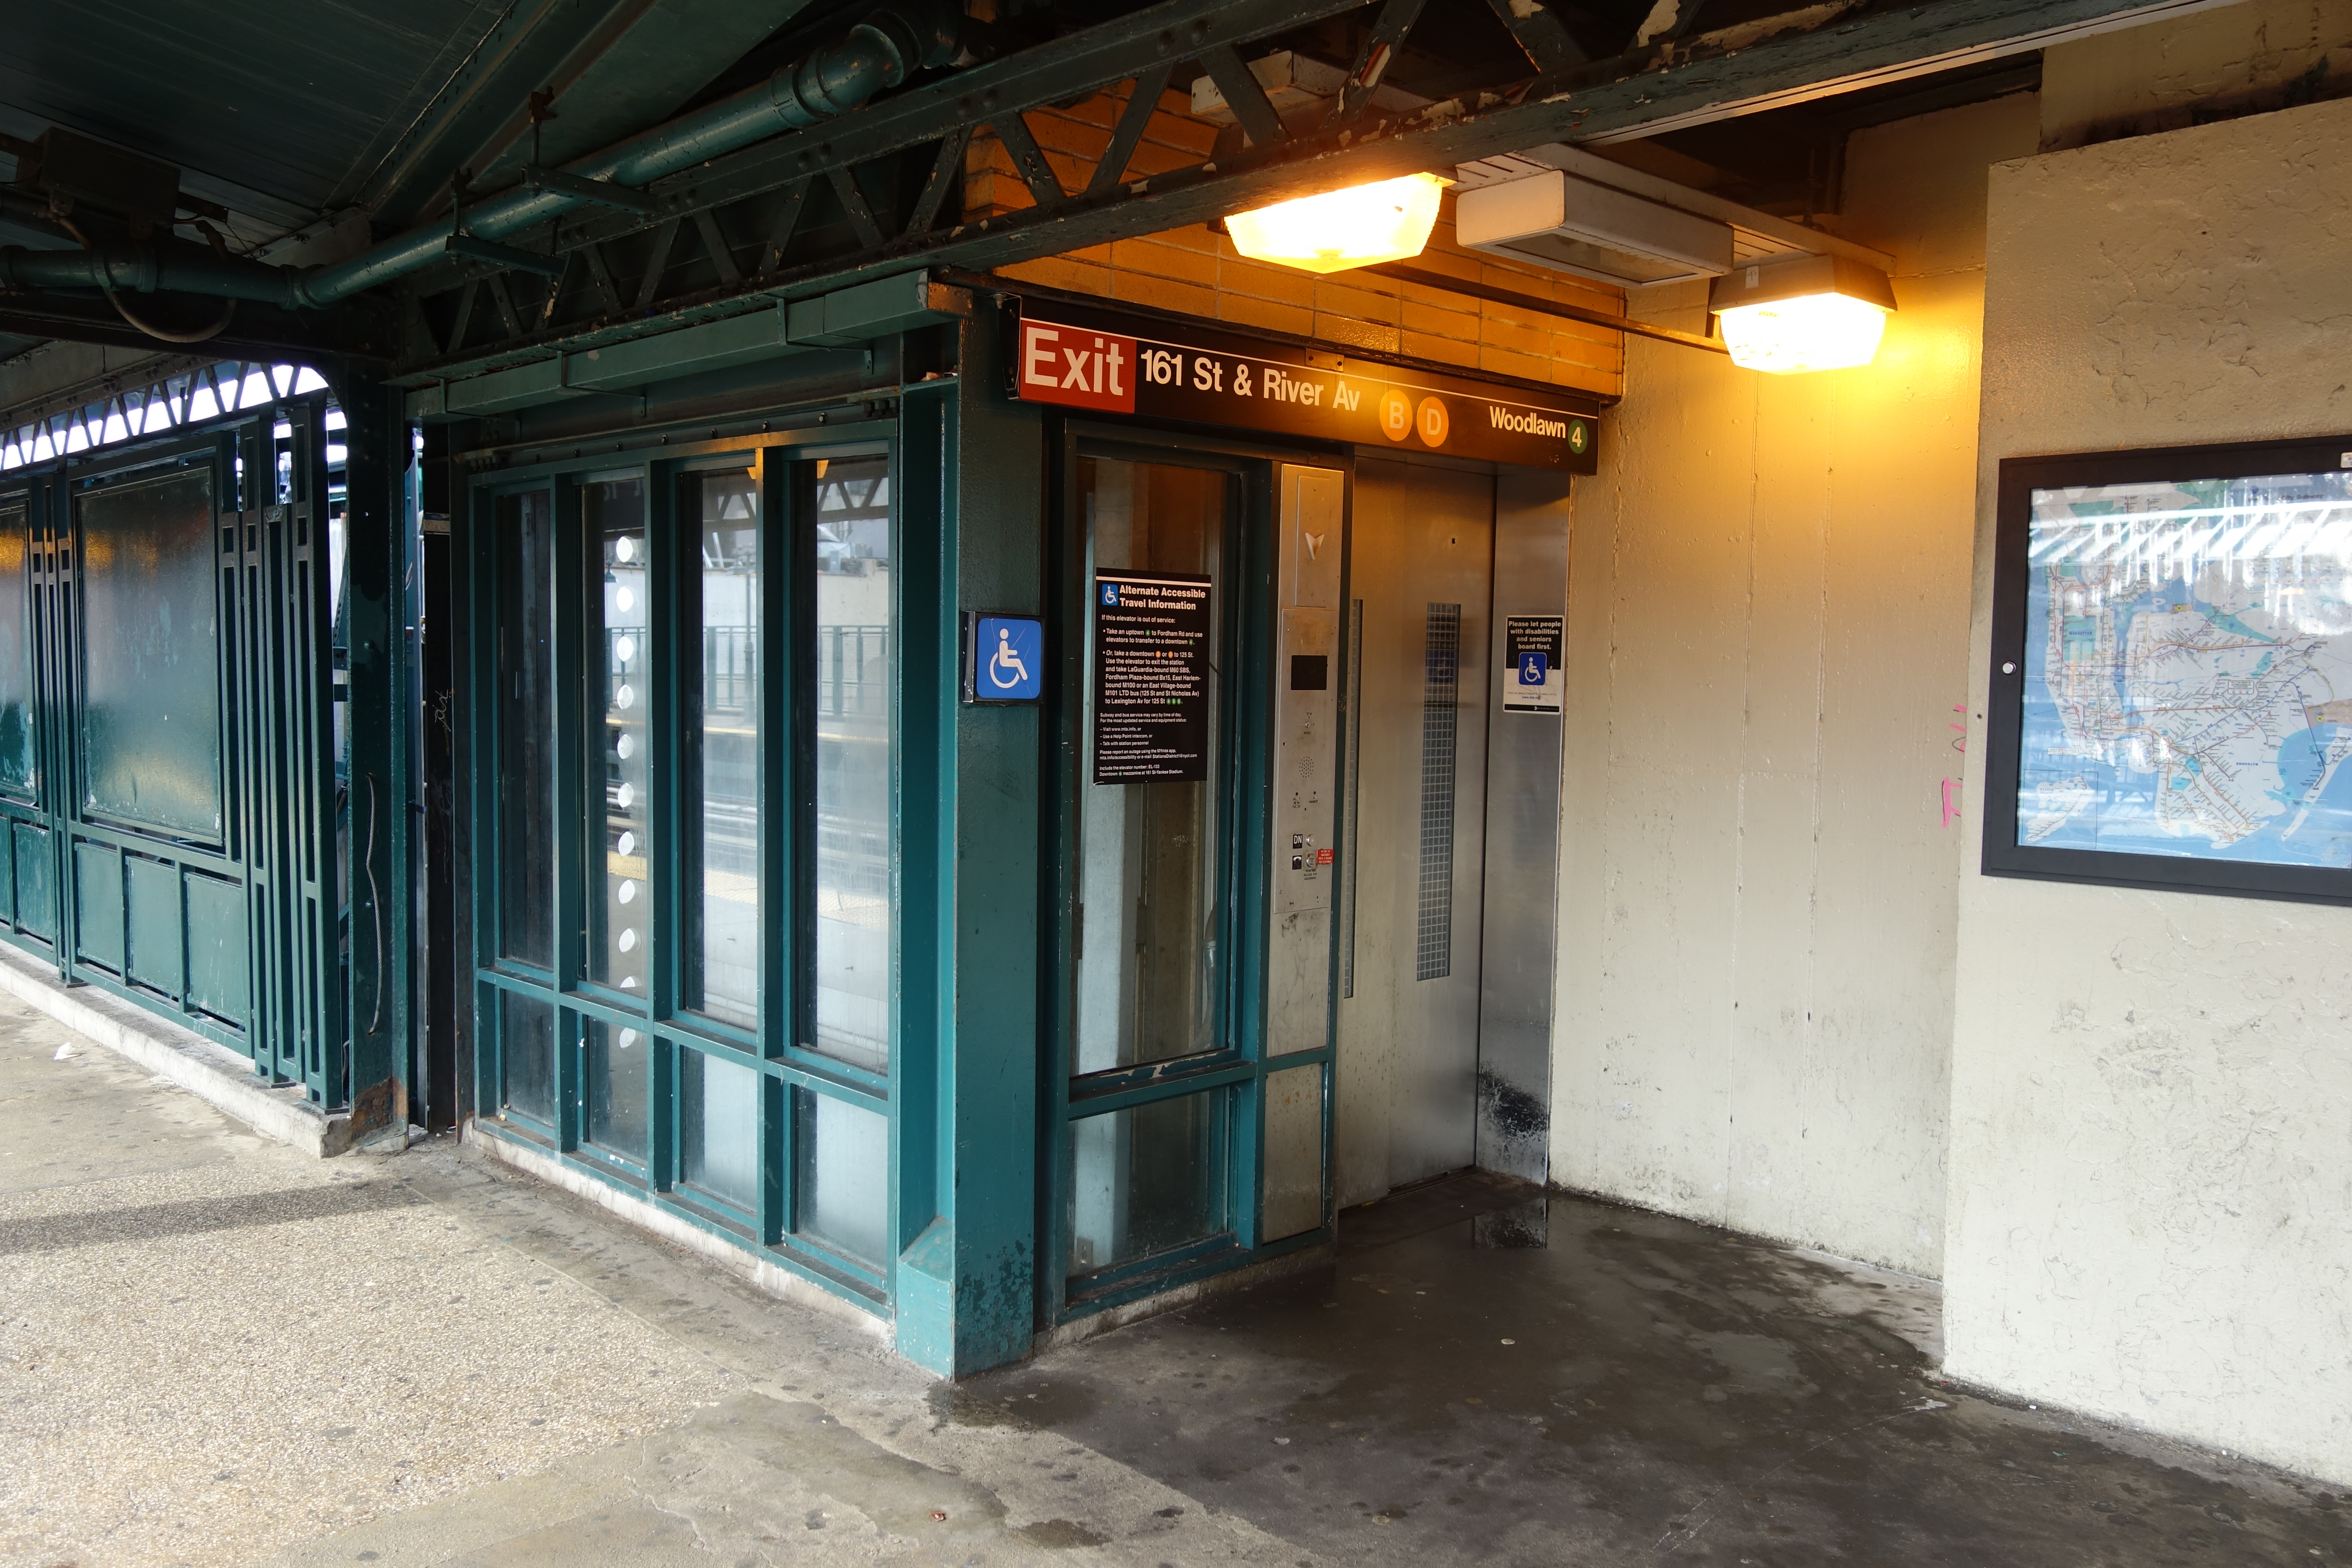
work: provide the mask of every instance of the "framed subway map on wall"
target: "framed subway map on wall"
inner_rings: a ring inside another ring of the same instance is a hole
[[[2352,435],[2342,438],[2013,459],[2001,463],[1998,507],[1983,869],[1985,873],[2352,904]]]

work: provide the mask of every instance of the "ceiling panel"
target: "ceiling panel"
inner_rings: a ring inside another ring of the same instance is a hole
[[[426,107],[511,5],[509,0],[401,0],[395,5],[314,0],[299,7],[257,0],[79,0],[15,7],[0,58],[0,130],[28,137],[51,122],[178,163],[187,173],[183,187],[273,223],[293,223],[328,205],[355,167],[368,166]]]

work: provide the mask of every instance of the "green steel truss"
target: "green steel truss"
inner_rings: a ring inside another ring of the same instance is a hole
[[[1875,0],[1790,10],[1768,22],[1635,43],[1616,6],[1490,1],[1526,58],[1522,69],[1418,110],[1380,113],[1357,91],[1319,117],[1281,116],[1239,62],[1302,27],[1343,19],[1356,42],[1358,77],[1412,37],[1423,0],[1161,0],[1160,4],[1002,56],[814,128],[770,139],[652,184],[652,212],[583,207],[508,242],[548,257],[554,277],[477,262],[439,263],[403,284],[393,381],[414,388],[577,352],[922,268],[984,268],[1156,232],[1342,184],[1459,163],[1547,142],[1600,142],[1731,117],[2032,50],[2054,38],[2194,8],[2200,0]],[[1190,63],[1215,77],[1250,135],[1248,145],[1227,137],[1197,165],[1127,179],[1148,110],[1177,68]],[[1026,113],[1123,86],[1129,104],[1091,179],[1071,190],[1039,150]],[[984,125],[1007,145],[1035,205],[986,220],[959,222],[955,200],[968,140]]]

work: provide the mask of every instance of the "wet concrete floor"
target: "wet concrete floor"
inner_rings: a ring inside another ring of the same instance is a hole
[[[261,1142],[201,1102],[0,998],[0,1568],[752,1568],[829,1564],[1413,1567],[1444,1564],[2352,1564],[2352,1510],[2318,1485],[2210,1453],[1978,1397],[1936,1379],[1934,1287],[1646,1214],[1465,1175],[1346,1215],[1338,1259],[950,1386],[923,1377],[861,1330],[782,1302],[587,1205],[440,1140],[393,1158],[316,1161]]]
[[[1778,1248],[1674,1218],[1473,1175],[1443,1181],[1345,1215],[1337,1271],[1272,1283],[935,1394],[960,1422],[1014,1421],[1055,1432],[1328,1559],[1376,1563],[1999,1564],[2004,1567],[2352,1563],[2352,1498],[2251,1464],[1954,1388],[1937,1376],[1933,1285]]]

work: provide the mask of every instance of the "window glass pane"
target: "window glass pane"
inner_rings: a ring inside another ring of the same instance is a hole
[[[888,1126],[887,1116],[839,1099],[803,1089],[796,1090],[800,1209],[797,1231],[841,1252],[877,1266],[890,1256],[887,1236],[888,1195],[887,1179]]]
[[[2020,846],[2324,868],[2352,868],[2352,472],[2326,472],[2085,486],[2032,490],[2016,820]]]
[[[687,914],[689,936],[687,1005],[746,1028],[758,1026],[761,902],[758,879],[759,572],[758,495],[750,472],[693,475],[687,499],[699,517],[699,674],[688,699],[697,710],[687,745],[687,841],[692,865]]]
[[[223,828],[215,540],[211,471],[193,468],[95,491],[79,498],[83,677],[81,697],[85,805],[90,812],[176,834],[216,839]]]
[[[28,798],[37,786],[31,712],[31,667],[26,576],[28,548],[26,513],[22,505],[0,506],[0,789]]]
[[[547,1002],[502,989],[499,993],[500,1056],[503,1081],[503,1100],[506,1105],[545,1122],[554,1121],[554,1008]]]
[[[887,459],[876,458],[818,464],[815,552],[816,869],[816,1049],[879,1072],[887,1068],[892,948],[894,599],[890,482]]]
[[[648,649],[649,604],[645,496],[641,479],[586,483],[582,490],[589,548],[584,605],[588,666],[586,805],[589,815],[591,928],[586,954],[589,979],[642,993],[649,974],[650,909],[646,827]]]
[[[759,1213],[759,1125],[761,1076],[756,1069],[690,1050],[681,1050],[680,1101],[681,1174],[685,1181],[751,1214]]]
[[[548,968],[553,967],[553,824],[554,820],[551,506],[545,491],[500,498],[497,504],[496,542],[497,656],[494,703],[498,749],[499,950],[502,955]]]
[[[1160,1100],[1072,1122],[1069,1133],[1073,1180],[1066,1217],[1072,1240],[1069,1271],[1076,1274],[1128,1262],[1212,1236],[1225,1228],[1223,1177],[1217,1132],[1228,1095],[1219,1090]]]
[[[586,1136],[592,1142],[639,1160],[646,1158],[647,1146],[651,1042],[644,1029],[589,1020],[585,1030],[586,1072],[588,1097]]]
[[[1072,1073],[1082,1074],[1208,1051],[1219,1043],[1215,786],[1210,782],[1160,780],[1094,784],[1094,692],[1088,685],[1082,740],[1078,910],[1081,929]],[[1220,570],[1232,483],[1222,471],[1087,458],[1078,465],[1090,583],[1096,571],[1156,571],[1212,579],[1210,647],[1218,647],[1223,586]],[[1219,778],[1219,693],[1213,679],[1209,684],[1209,780]],[[1087,647],[1094,645],[1095,595],[1088,594]]]

